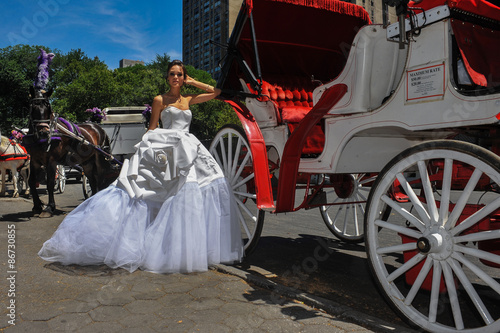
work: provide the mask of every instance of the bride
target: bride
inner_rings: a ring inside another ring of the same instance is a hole
[[[136,146],[136,152],[129,160],[125,160],[118,179],[107,188],[97,193],[73,210],[62,222],[52,237],[44,243],[38,255],[44,260],[69,264],[90,265],[105,264],[113,268],[121,267],[131,272],[137,269],[160,273],[206,271],[211,264],[240,262],[243,252],[240,227],[237,218],[236,203],[220,168],[208,151],[189,130],[192,115],[189,109],[191,105],[208,101],[218,96],[221,90],[195,80],[189,77],[182,62],[174,59],[167,69],[167,80],[170,86],[169,92],[155,97],[148,131]],[[182,96],[179,91],[184,83],[206,91],[206,93]],[[164,128],[157,128],[160,118]]]

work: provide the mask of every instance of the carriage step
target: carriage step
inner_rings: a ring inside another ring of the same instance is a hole
[[[312,195],[308,195],[308,198],[309,206],[313,206],[324,205],[327,203],[327,199],[326,192],[322,191],[320,191]]]

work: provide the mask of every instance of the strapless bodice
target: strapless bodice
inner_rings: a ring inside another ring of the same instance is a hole
[[[192,114],[190,110],[182,110],[173,106],[167,106],[161,113],[161,117],[163,128],[168,129],[172,129],[185,131],[189,131],[189,127],[192,119]]]

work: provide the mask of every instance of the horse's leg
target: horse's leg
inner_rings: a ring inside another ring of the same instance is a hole
[[[93,161],[86,161],[82,166],[84,173],[89,181],[92,192],[92,195],[96,193],[97,193],[98,189],[97,180],[97,171],[92,162]]]
[[[43,206],[38,194],[38,192],[36,186],[37,176],[39,169],[39,168],[35,163],[31,162],[30,165],[30,171],[28,181],[31,194],[32,192],[33,201],[34,207],[33,205],[32,212],[35,214],[39,214],[43,211]]]
[[[93,159],[94,159],[95,166],[94,164],[94,170],[96,186],[96,192],[92,192],[94,193],[98,193],[97,192],[105,188],[104,184],[105,180],[105,169],[101,161],[100,157],[103,157],[100,155],[96,154]]]
[[[11,169],[12,175],[13,187],[14,189],[13,196],[11,197],[15,198],[19,197],[18,184],[17,168],[15,166]]]
[[[0,168],[0,172],[2,177],[2,183],[1,187],[0,194],[1,197],[5,196],[5,190],[6,174],[6,170],[2,165],[2,168]]]
[[[24,185],[26,188],[24,193],[25,197],[29,197],[30,193],[30,188],[28,183],[30,175],[30,163],[28,162],[27,166],[22,169],[21,173],[24,180]]]
[[[46,179],[48,196],[49,197],[48,202],[45,208],[39,217],[44,218],[52,217],[54,213],[56,208],[54,195],[55,189],[55,183],[56,167],[55,163],[48,163],[46,168],[46,172],[47,180]]]

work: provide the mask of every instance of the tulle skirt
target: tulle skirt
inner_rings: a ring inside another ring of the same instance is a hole
[[[91,265],[105,264],[113,268],[121,267],[131,272],[137,269],[160,273],[207,271],[209,265],[221,263],[234,263],[242,260],[243,250],[236,202],[229,186],[220,169],[208,152],[192,135],[169,130],[155,130],[148,133],[138,145],[136,154],[125,163],[116,182],[85,201],[71,212],[63,221],[52,237],[44,244],[38,255],[44,260],[68,264]]]
[[[153,201],[133,199],[123,190],[113,185],[95,195],[76,208],[66,217],[52,237],[44,244],[38,255],[44,260],[68,264],[91,265],[105,264],[113,268],[121,267],[131,272],[137,269],[160,273],[207,271],[209,265],[224,263],[232,264],[241,260],[243,254],[240,227],[234,221],[236,205],[229,203],[234,199],[223,177],[201,188],[194,182],[187,182],[176,195],[168,199],[163,204]]]

